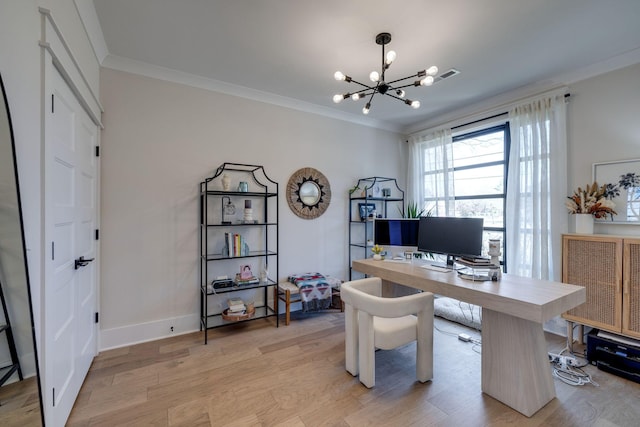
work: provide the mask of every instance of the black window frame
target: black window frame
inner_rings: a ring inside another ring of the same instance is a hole
[[[502,131],[504,135],[504,153],[503,160],[497,161],[493,161],[462,166],[453,168],[453,174],[457,171],[476,169],[483,167],[503,165],[504,170],[503,179],[503,194],[482,194],[462,196],[453,196],[454,201],[463,200],[494,199],[502,197],[503,209],[503,223],[502,227],[483,227],[483,231],[488,231],[501,232],[503,236],[502,247],[502,259],[501,263],[506,274],[507,246],[506,213],[507,193],[507,180],[509,168],[509,156],[511,140],[510,139],[510,128],[507,120],[504,123],[481,129],[459,134],[452,137],[452,144],[488,134]]]

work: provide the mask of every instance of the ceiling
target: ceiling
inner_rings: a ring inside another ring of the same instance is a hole
[[[158,73],[177,75],[224,88],[227,92],[353,121],[396,130],[409,131],[431,121],[485,100],[536,88],[548,89],[621,66],[640,62],[640,0],[548,0],[526,1],[500,0],[410,0],[398,1],[376,0],[93,0],[107,51],[103,66],[125,69],[135,63],[138,71],[148,65]],[[380,71],[381,49],[374,41],[379,32],[390,32],[393,38],[386,50],[396,50],[397,58],[386,73],[387,80],[402,78],[436,64],[440,74],[452,68],[459,70],[460,74],[427,87],[409,87],[406,97],[420,101],[422,107],[414,109],[390,97],[377,95],[368,116],[361,115],[364,100],[332,103],[333,94],[354,91],[356,85],[334,80],[334,71],[339,70],[359,81],[367,82],[370,71]]]

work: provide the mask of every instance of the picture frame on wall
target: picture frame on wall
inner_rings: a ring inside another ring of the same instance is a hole
[[[372,215],[376,208],[375,204],[371,203],[358,203],[358,207],[360,219],[361,221],[365,221],[370,215]]]
[[[640,225],[640,159],[630,159],[615,161],[594,163],[592,171],[593,177],[593,181],[601,185],[609,184],[613,189],[615,196],[611,199],[615,205],[614,209],[617,213],[610,219],[597,219],[596,222],[602,222]]]

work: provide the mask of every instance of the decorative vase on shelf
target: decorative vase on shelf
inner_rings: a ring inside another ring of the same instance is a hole
[[[382,255],[380,254],[374,254],[373,257],[374,260],[382,260]]]
[[[594,230],[594,220],[592,214],[575,214],[575,232],[579,234],[593,234]]]

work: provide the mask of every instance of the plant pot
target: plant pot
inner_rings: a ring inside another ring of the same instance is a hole
[[[378,254],[374,254],[373,257],[374,260],[382,260],[382,255]]]
[[[592,214],[575,214],[575,232],[579,234],[593,234],[594,230],[594,220]]]

